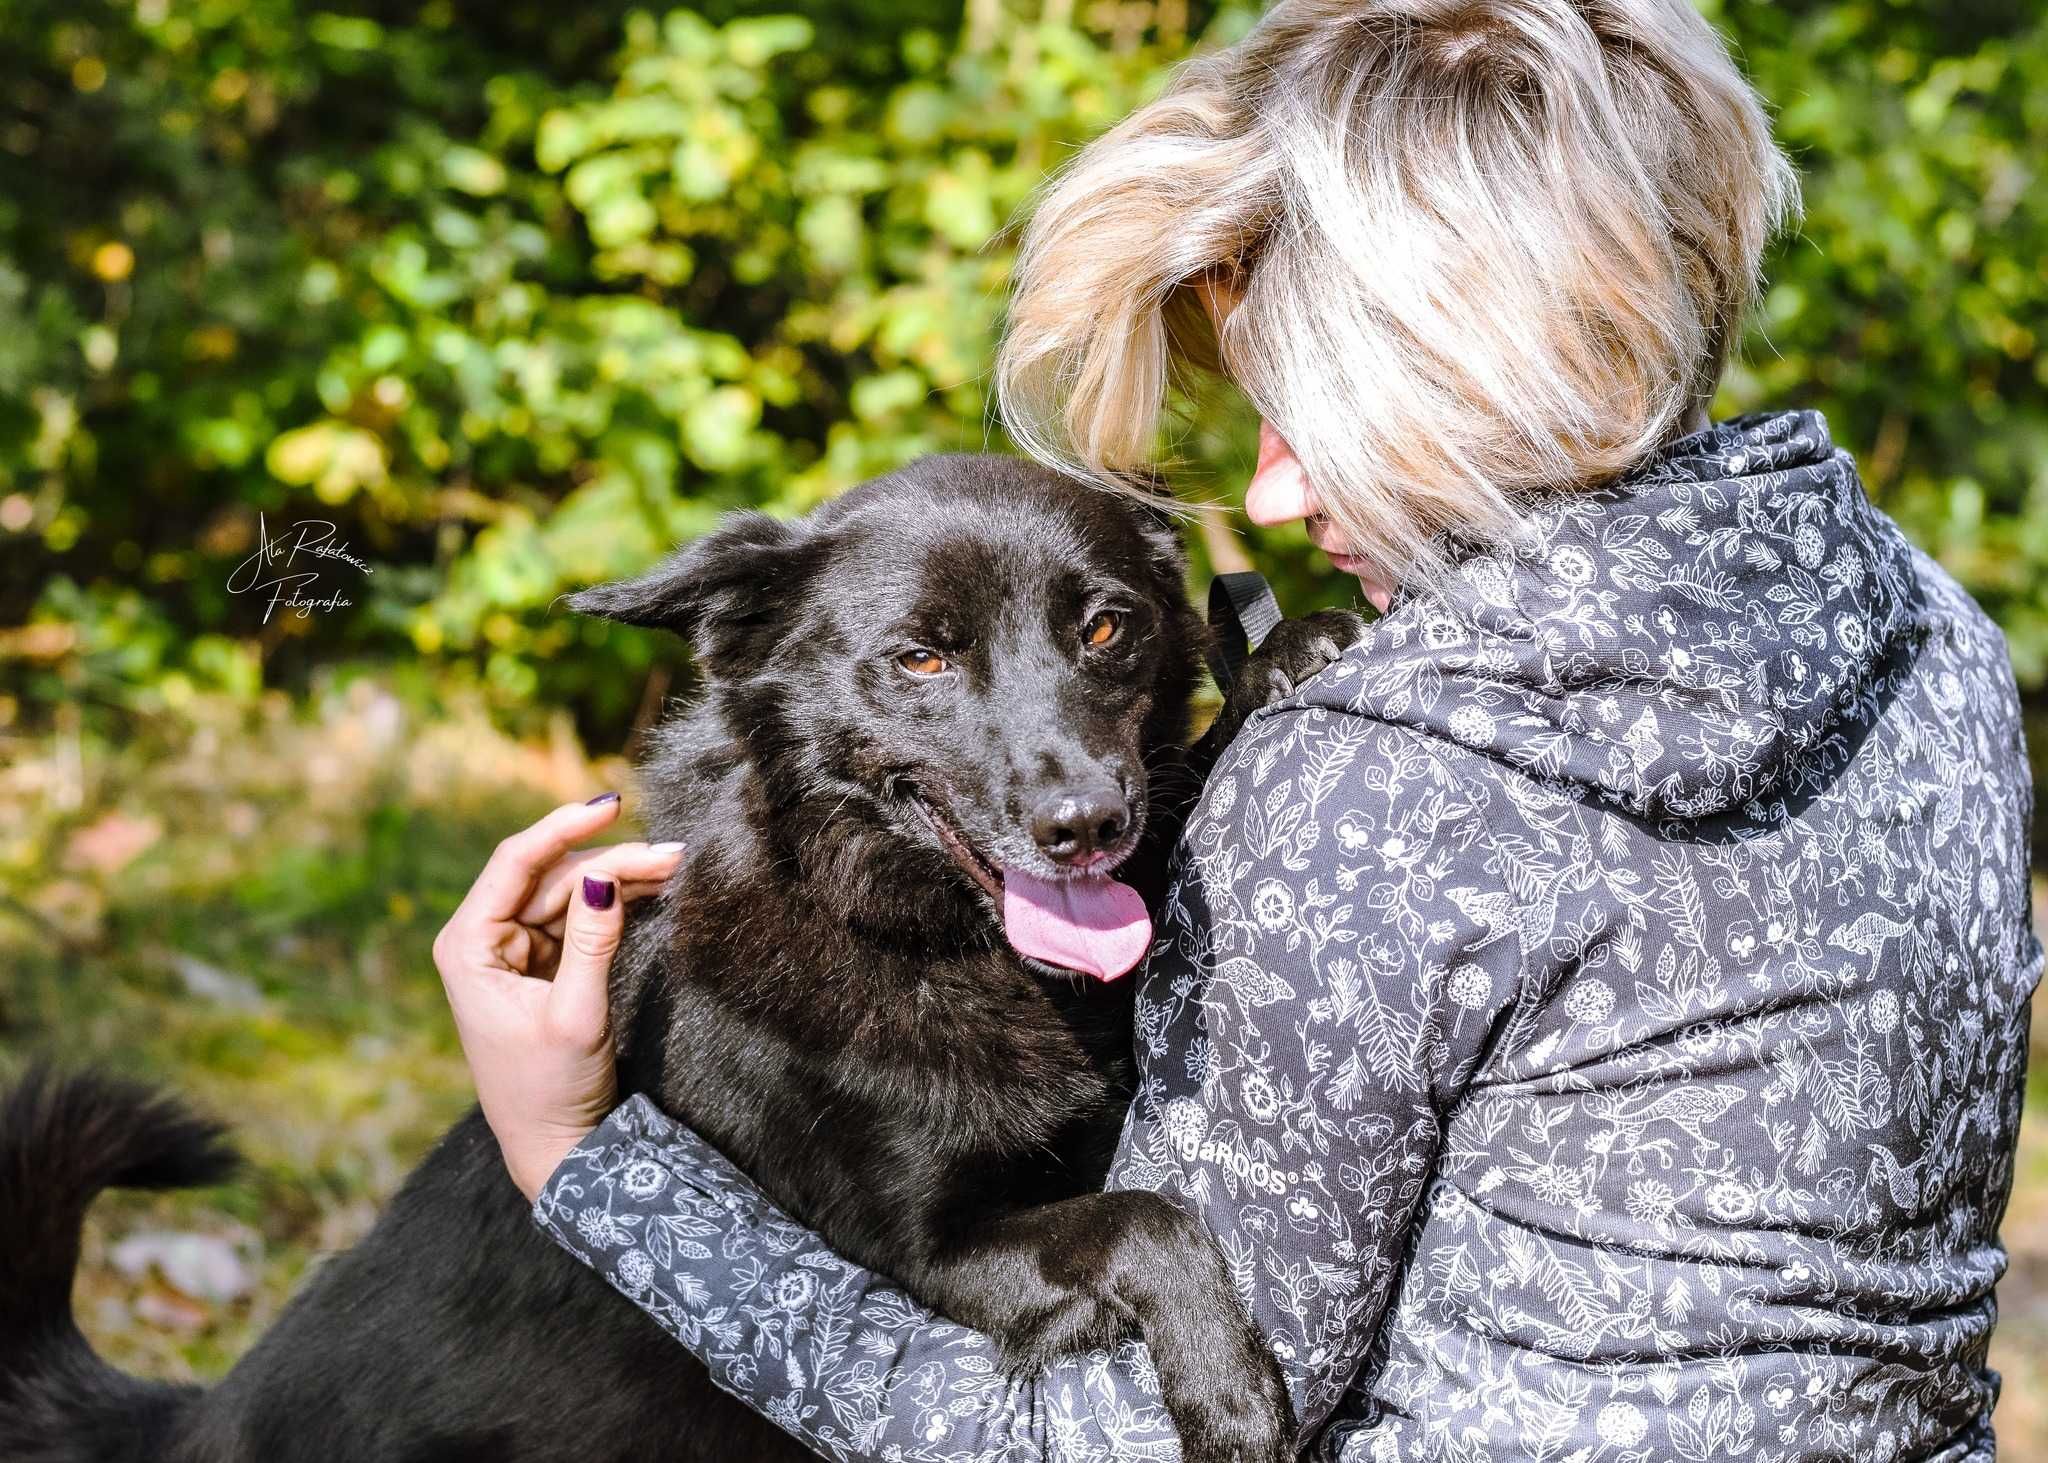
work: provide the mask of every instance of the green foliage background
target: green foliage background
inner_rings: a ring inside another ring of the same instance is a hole
[[[522,0],[390,0],[326,9],[296,0],[8,0],[0,20],[0,627],[0,705],[30,723],[63,702],[100,715],[173,706],[199,692],[301,687],[315,666],[360,659],[405,666],[425,689],[480,686],[503,716],[565,704],[602,740],[632,721],[656,646],[555,609],[562,590],[636,568],[738,504],[791,512],[920,452],[1001,444],[983,384],[1010,258],[1006,226],[1051,166],[1151,92],[1191,46],[1239,34],[1255,11],[1166,0],[914,0],[813,4],[780,14],[728,0],[663,14]],[[2026,687],[2048,684],[2048,374],[2037,340],[2048,313],[2048,16],[1982,0],[1702,0],[1739,47],[1806,179],[1807,220],[1772,258],[1770,293],[1720,406],[1815,405],[1863,462],[1872,492],[2000,617]],[[322,576],[357,602],[345,611],[262,621],[258,597],[227,594],[228,575],[253,547],[258,510],[270,525],[325,517],[376,572]],[[1241,408],[1200,414],[1180,445],[1186,492],[1221,496],[1248,468],[1251,424]],[[1253,546],[1297,606],[1341,592],[1295,533]]]

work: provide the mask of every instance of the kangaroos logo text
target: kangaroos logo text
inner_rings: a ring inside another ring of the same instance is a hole
[[[1285,1193],[1288,1184],[1299,1178],[1296,1173],[1276,1169],[1271,1164],[1250,1154],[1239,1139],[1222,1140],[1201,1137],[1199,1133],[1182,1130],[1173,1135],[1173,1148],[1184,1162],[1207,1165],[1223,1169],[1251,1187],[1273,1195]]]

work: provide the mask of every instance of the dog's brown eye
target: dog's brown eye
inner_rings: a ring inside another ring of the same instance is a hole
[[[1087,645],[1101,647],[1114,639],[1120,629],[1122,621],[1121,616],[1113,611],[1102,611],[1093,617],[1085,628],[1084,635]]]
[[[935,675],[945,670],[948,662],[935,651],[920,648],[906,652],[898,657],[898,663],[905,669],[917,675]]]

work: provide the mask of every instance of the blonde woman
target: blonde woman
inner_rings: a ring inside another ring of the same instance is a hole
[[[1385,615],[1326,673],[1252,721],[1216,770],[1186,835],[1137,1008],[1141,1085],[1110,1182],[1167,1192],[1208,1221],[1288,1381],[1299,1446],[1324,1459],[1991,1459],[1996,1376],[1985,1369],[2039,950],[2029,926],[2025,834],[2031,797],[2004,643],[1976,607],[1872,505],[1818,416],[1794,410],[1710,425],[1705,412],[1794,183],[1723,43],[1682,0],[1283,0],[1241,44],[1187,66],[1164,96],[1084,151],[1035,213],[998,371],[1007,423],[1030,452],[1117,488],[1147,464],[1174,371],[1217,370],[1258,405],[1266,427],[1246,510],[1261,523],[1298,519]],[[837,1459],[1168,1458],[1174,1449],[1143,1353],[1131,1347],[1005,1380],[986,1344],[775,1220],[751,1183],[636,1097],[617,1107],[599,1033],[469,1004],[460,969],[446,971],[489,1115],[543,1226],[631,1293],[731,1390]],[[629,1242],[635,1217],[672,1208],[679,1192],[720,1231],[657,1265]]]

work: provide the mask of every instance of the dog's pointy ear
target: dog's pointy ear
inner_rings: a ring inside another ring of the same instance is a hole
[[[1125,474],[1134,490],[1129,499],[1141,535],[1147,544],[1154,567],[1169,586],[1184,585],[1188,565],[1183,530],[1191,515],[1188,509],[1180,505],[1164,475],[1154,470],[1146,469]]]
[[[795,580],[809,569],[816,537],[803,526],[751,512],[729,515],[716,530],[676,550],[650,570],[634,578],[596,586],[568,596],[568,604],[576,611],[633,625],[668,630],[691,642],[699,657],[715,657],[790,606]]]

